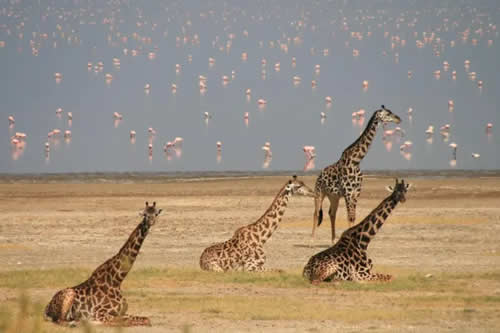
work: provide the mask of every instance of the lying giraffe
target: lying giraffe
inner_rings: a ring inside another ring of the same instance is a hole
[[[267,210],[256,222],[240,228],[236,230],[232,238],[224,242],[213,245],[205,249],[200,258],[200,267],[204,270],[215,271],[220,272],[232,270],[257,271],[265,271],[264,265],[266,260],[265,252],[263,246],[277,228],[283,216],[289,200],[292,195],[297,194],[307,196],[314,196],[313,191],[300,181],[294,175],[293,179],[288,181],[280,190],[270,206]]]
[[[150,207],[146,201],[146,206],[142,215],[143,219],[135,229],[117,254],[98,267],[86,281],[76,286],[64,289],[56,293],[45,309],[45,318],[60,325],[73,326],[82,321],[88,321],[95,324],[101,324],[111,326],[151,326],[149,318],[129,315],[126,314],[128,305],[121,293],[121,284],[127,275],[136,259],[142,244],[150,229],[155,223],[162,210],[156,210],[156,201]]]
[[[312,237],[314,238],[316,227],[321,224],[323,217],[322,204],[325,197],[329,197],[330,205],[329,213],[331,224],[332,233],[331,238],[333,244],[335,237],[335,227],[336,213],[338,208],[339,198],[344,197],[346,205],[349,224],[352,226],[355,220],[355,215],[357,200],[360,194],[363,177],[359,166],[361,161],[365,156],[375,136],[377,128],[380,122],[389,122],[400,123],[401,119],[396,115],[382,105],[381,109],[374,112],[365,129],[358,139],[343,151],[340,159],[335,163],[323,169],[318,176],[315,185],[315,208],[313,222]]]
[[[392,193],[360,223],[346,230],[335,245],[311,257],[308,262],[303,271],[303,276],[309,280],[314,284],[327,280],[341,280],[354,281],[373,280],[388,281],[393,278],[389,275],[372,273],[372,261],[367,256],[367,248],[369,244],[397,204],[406,200],[405,195],[411,184],[405,184],[403,179],[400,183],[396,180],[396,184],[394,188],[388,185],[387,189]]]

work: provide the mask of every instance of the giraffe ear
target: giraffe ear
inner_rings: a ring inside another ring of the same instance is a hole
[[[149,205],[147,200],[145,203],[146,207],[150,206]]]
[[[395,189],[391,186],[389,185],[385,187],[388,192],[392,193],[394,190]]]
[[[156,202],[153,202],[153,207],[157,206],[156,205]]]
[[[293,175],[293,179],[294,181],[297,180],[297,175]]]

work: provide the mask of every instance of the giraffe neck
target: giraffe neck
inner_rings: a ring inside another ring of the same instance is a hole
[[[349,162],[359,164],[364,157],[367,153],[370,146],[375,136],[377,128],[379,123],[379,119],[377,117],[375,112],[370,119],[365,129],[358,139],[352,144],[347,148],[343,152],[341,159],[344,163],[349,164]]]
[[[119,287],[131,269],[139,253],[141,247],[149,231],[150,226],[147,222],[145,217],[142,221],[131,234],[128,239],[116,255],[97,268],[94,272],[89,280],[96,280],[104,282],[115,287]]]
[[[270,206],[264,214],[256,222],[251,225],[251,230],[253,234],[257,236],[256,238],[262,245],[272,236],[273,232],[277,229],[286,209],[289,200],[291,196],[291,192],[286,190],[286,185],[280,191],[275,198]]]
[[[353,232],[359,235],[359,243],[361,248],[366,249],[369,243],[375,236],[398,203],[394,198],[392,194],[383,201],[362,221],[357,225],[353,227]]]

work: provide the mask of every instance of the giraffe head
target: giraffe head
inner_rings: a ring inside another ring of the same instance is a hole
[[[298,180],[296,175],[294,175],[288,182],[285,187],[285,191],[289,191],[292,195],[297,194],[305,196],[315,197],[315,195],[314,191],[309,188],[303,181],[299,180]]]
[[[375,112],[376,114],[376,118],[381,121],[385,123],[386,122],[393,122],[397,124],[399,124],[401,121],[400,117],[391,112],[388,108],[387,110],[383,104],[380,109]]]
[[[141,215],[142,215],[149,226],[151,226],[155,224],[158,216],[162,211],[162,209],[157,210],[156,207],[156,202],[153,202],[153,205],[150,206],[147,201],[145,204],[145,208]]]
[[[386,189],[390,192],[392,193],[392,197],[398,202],[400,202],[404,203],[406,200],[405,195],[408,190],[412,185],[413,184],[406,183],[406,185],[403,179],[399,183],[397,178],[396,181],[394,188],[393,186],[387,186]]]

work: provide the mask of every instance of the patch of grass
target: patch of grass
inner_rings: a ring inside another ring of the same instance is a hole
[[[15,307],[9,307],[5,305],[0,305],[0,332],[9,333],[25,332],[26,333],[36,333],[49,332],[51,331],[42,329],[42,318],[41,314],[44,308],[39,304],[32,304],[29,298],[26,294],[22,294],[17,298],[17,303]]]
[[[140,307],[148,305],[153,308],[160,309],[164,312],[171,313],[200,313],[219,318],[231,320],[319,320],[336,319],[348,322],[356,322],[362,320],[398,320],[407,316],[403,308],[387,310],[383,307],[371,307],[361,304],[353,308],[339,307],[335,299],[319,302],[314,299],[303,299],[292,296],[254,296],[242,295],[204,296],[191,295],[172,297],[168,295],[151,295],[147,300],[137,301],[135,305]],[[412,318],[425,318],[426,312],[422,310],[412,316]]]
[[[0,288],[17,288],[21,289],[32,288],[42,288],[53,287],[62,289],[62,288],[75,285],[87,279],[93,271],[84,269],[63,268],[61,269],[39,270],[18,270],[14,271],[0,272]]]
[[[124,289],[142,288],[148,286],[160,285],[164,287],[174,287],[193,283],[226,285],[233,284],[275,288],[317,288],[303,278],[300,270],[294,270],[287,272],[267,272],[259,273],[237,272],[218,273],[202,271],[198,269],[186,269],[178,268],[170,269],[147,268],[132,271],[124,282]],[[500,281],[500,271],[494,271],[478,273],[439,273],[429,278],[422,273],[416,273],[411,271],[397,270],[381,267],[379,271],[394,274],[395,278],[392,282],[344,282],[322,283],[319,288],[346,291],[363,291],[386,292],[411,291],[454,291],[458,293],[467,289],[472,289],[471,283],[479,280]],[[25,270],[0,272],[0,288],[24,289],[29,288],[51,288],[60,289],[78,284],[86,280],[91,274],[92,270],[69,268],[67,269],[35,270]]]
[[[167,283],[169,280],[176,283],[195,282],[209,284],[245,284],[263,287],[288,288],[306,288],[311,287],[310,283],[304,279],[299,271],[285,272],[282,273],[274,272],[250,273],[246,272],[235,272],[219,273],[202,271],[198,269],[163,269],[149,268],[131,272],[129,279],[125,282],[131,287],[136,286],[138,282],[142,287],[145,280],[155,281]]]

